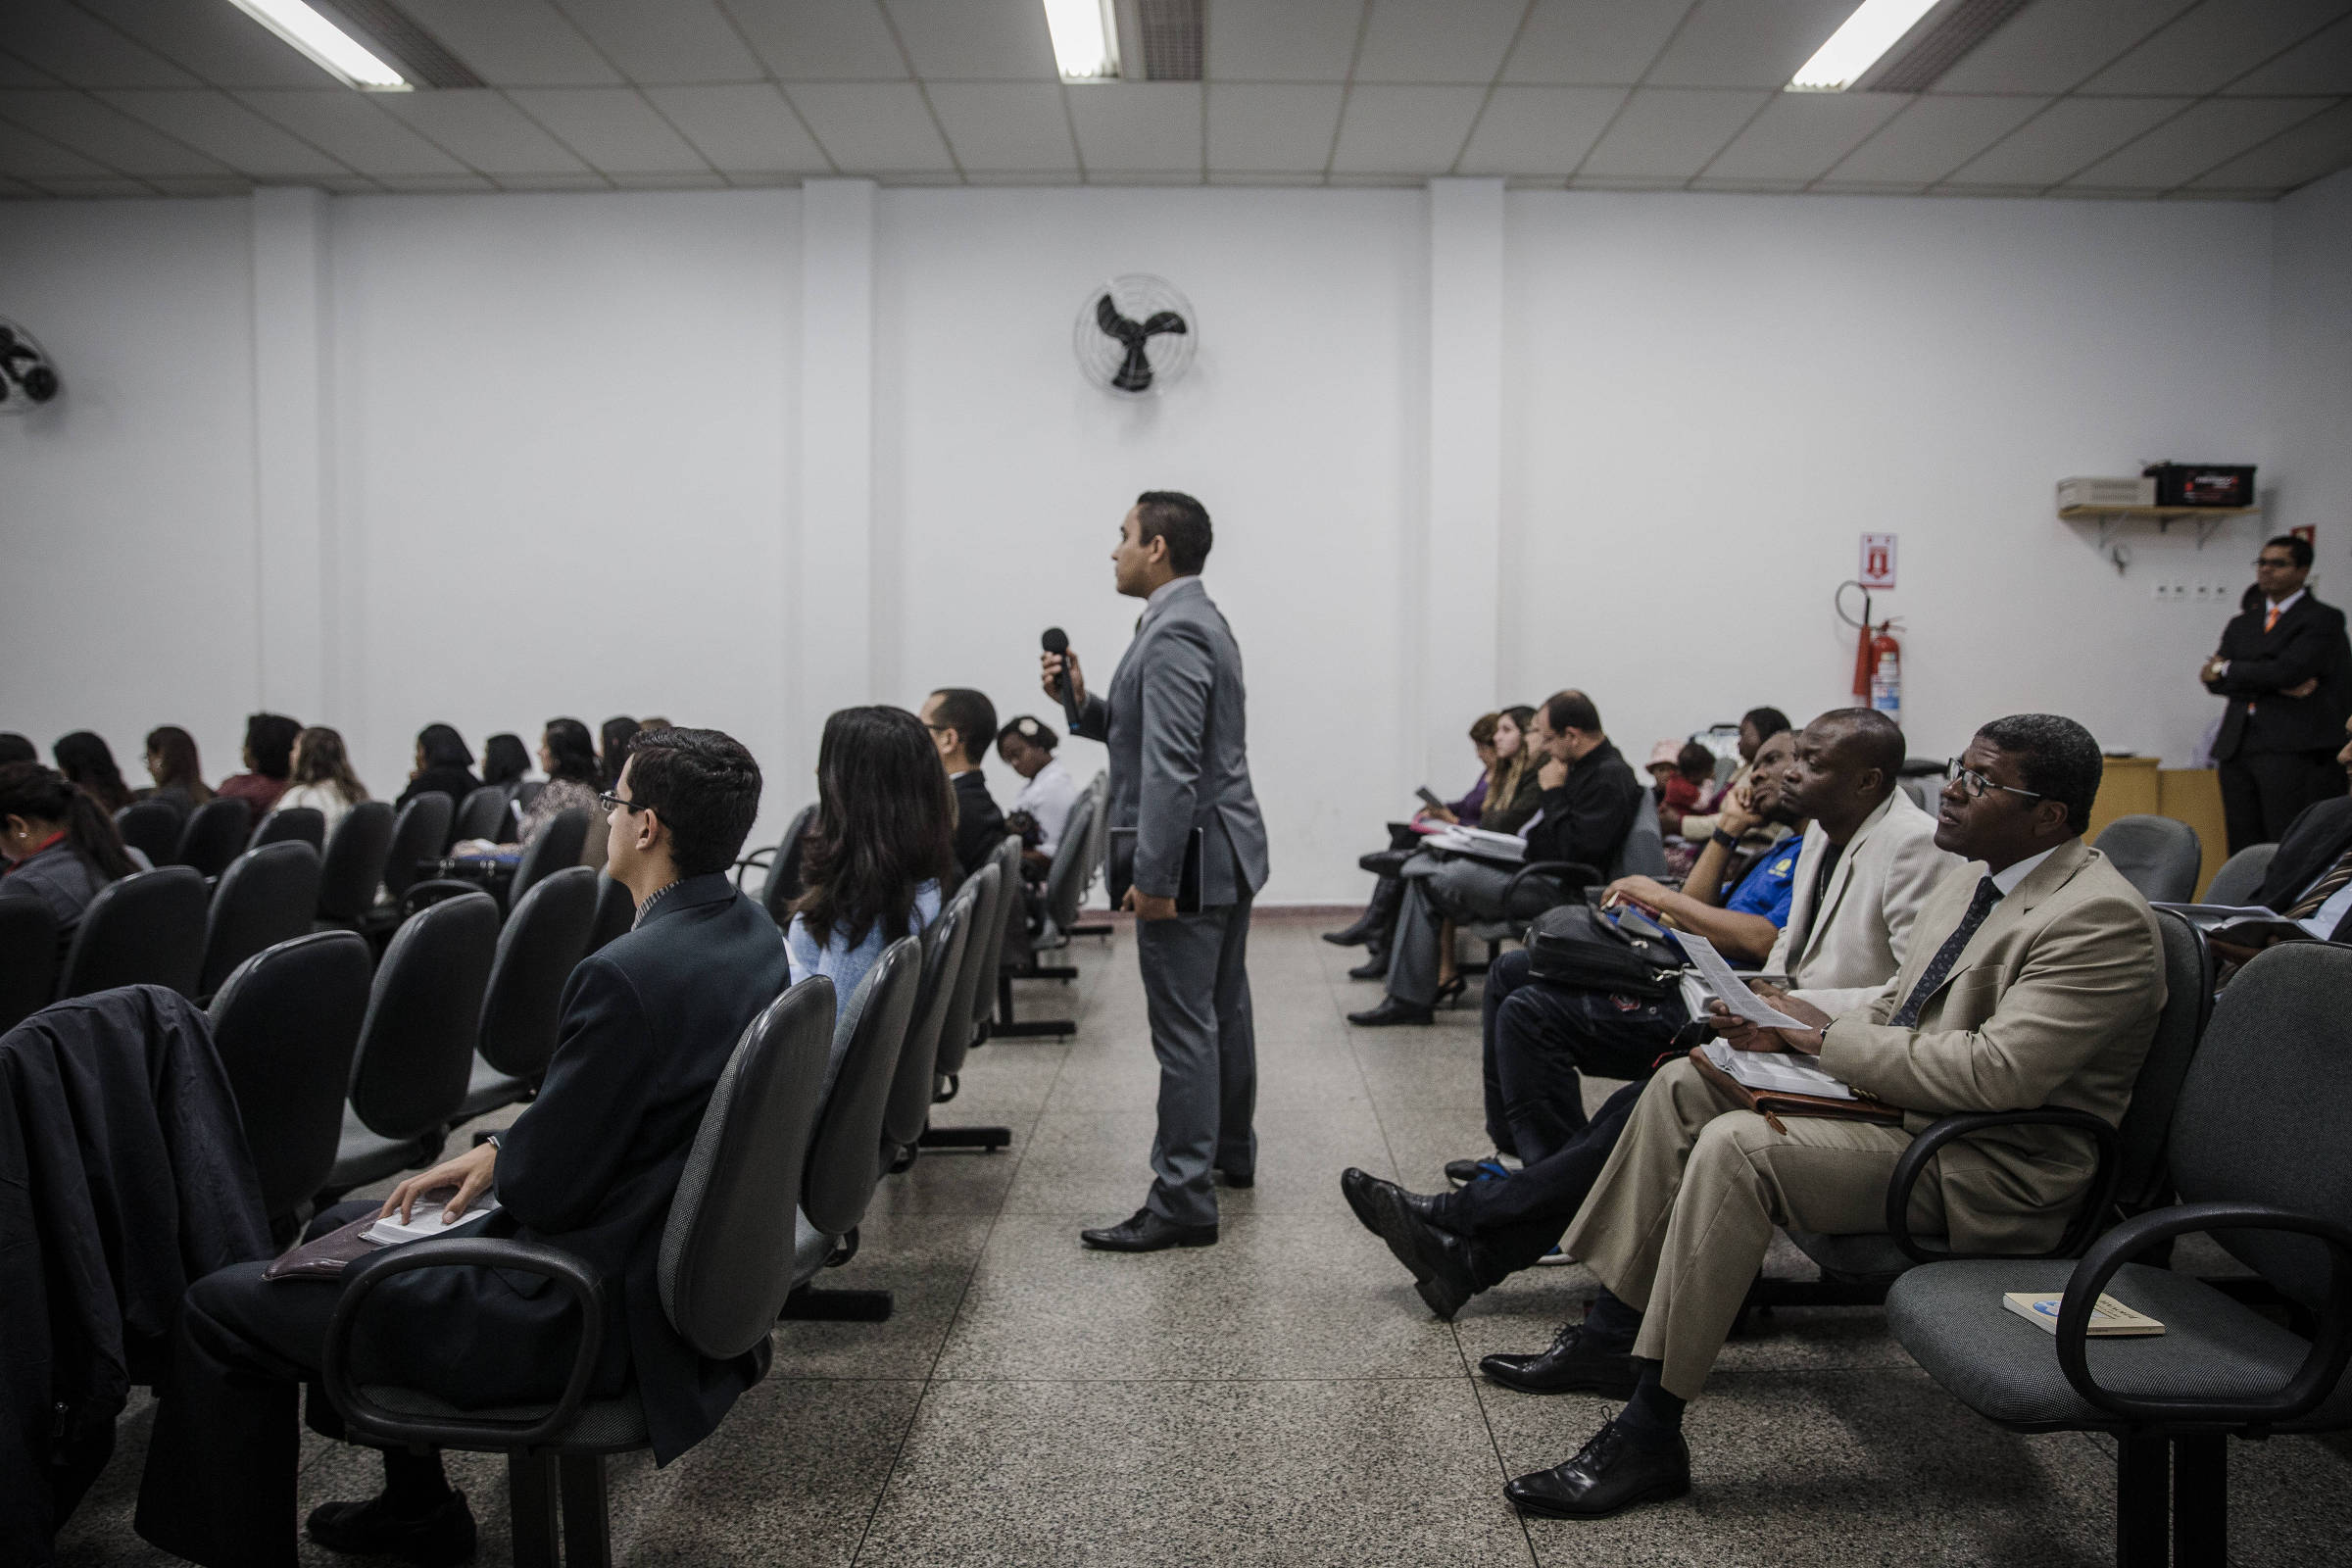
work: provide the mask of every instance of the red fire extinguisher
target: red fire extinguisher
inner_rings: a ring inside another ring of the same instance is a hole
[[[1858,629],[1856,660],[1852,693],[1858,706],[1866,706],[1886,713],[1898,725],[1901,721],[1900,679],[1900,643],[1892,633],[1897,623],[1892,618],[1873,624],[1869,593],[1864,589],[1862,615],[1858,621],[1842,610],[1842,594],[1846,588],[1861,588],[1860,582],[1850,581],[1839,586],[1838,608],[1838,616]]]

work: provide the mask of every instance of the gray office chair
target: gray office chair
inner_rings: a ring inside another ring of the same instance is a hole
[[[101,889],[82,913],[64,960],[57,996],[61,1000],[128,985],[158,984],[193,998],[201,973],[211,894],[204,877],[193,867],[175,864],[120,878]]]
[[[1107,879],[1107,848],[1110,823],[1110,805],[1106,772],[1100,772],[1085,788],[1095,802],[1095,812],[1085,856],[1084,880],[1080,896],[1080,906],[1097,881]],[[1107,940],[1116,929],[1109,919],[1078,922],[1068,928],[1070,936],[1090,936]]]
[[[957,891],[956,901],[969,900],[969,930],[936,1047],[931,1102],[940,1103],[955,1099],[965,1058],[985,1028],[990,991],[995,982],[999,958],[984,940],[1002,886],[1002,868],[993,860],[981,866]],[[916,1141],[923,1149],[977,1149],[987,1152],[1010,1145],[1010,1128],[1000,1126],[946,1127],[927,1124]]]
[[[777,844],[756,852],[736,863],[737,885],[741,891],[746,870],[764,866],[765,875],[760,895],[760,905],[781,929],[789,923],[791,904],[803,893],[801,866],[807,833],[815,820],[819,805],[810,802],[795,813]]]
[[[968,881],[949,902],[937,919],[922,932],[923,962],[910,1032],[902,1053],[885,1110],[881,1158],[886,1168],[894,1173],[912,1165],[934,1098],[937,1056],[956,992],[971,931],[976,892]]]
[[[2352,949],[2296,943],[2265,951],[2240,971],[2219,1001],[2173,1115],[2167,1152],[2181,1202],[2133,1217],[2098,1239],[2080,1261],[1978,1260],[1941,1262],[1907,1273],[1887,1295],[1888,1325],[1907,1351],[1946,1390],[1985,1417],[2016,1432],[2101,1431],[2116,1437],[2118,1564],[2128,1568],[2166,1564],[2168,1514],[2177,1568],[2221,1568],[2227,1553],[2227,1439],[2352,1429],[2352,1165],[2343,1128],[2352,1122],[2352,1020],[2342,1004],[2352,987]],[[2282,1326],[2201,1280],[2129,1260],[2187,1233],[2207,1233],[2305,1313],[2300,1330]],[[2165,1324],[2161,1336],[2085,1341],[2089,1311],[2102,1292]],[[2065,1295],[2054,1336],[2002,1308],[2007,1292]]]
[[[250,806],[239,798],[216,798],[189,813],[174,849],[168,858],[174,863],[192,867],[205,877],[217,877],[247,845],[255,826]]]
[[[370,912],[370,924],[398,922],[400,902],[410,886],[418,879],[423,863],[440,856],[447,843],[456,806],[449,795],[428,790],[412,799],[395,819],[381,878],[383,898]]]
[[[329,835],[322,855],[317,917],[325,926],[361,930],[374,902],[385,870],[393,837],[394,819],[390,805],[379,801],[364,801],[351,808]]]
[[[2206,889],[2201,902],[2221,906],[2248,906],[2265,879],[2278,847],[2275,842],[2250,846],[2230,856],[2219,869]]]
[[[513,791],[504,785],[483,785],[470,790],[457,808],[450,824],[443,850],[460,840],[478,840],[496,844],[510,841],[509,828],[514,819],[512,812]]]
[[[464,1098],[451,1118],[452,1125],[532,1097],[558,1045],[562,990],[588,950],[596,909],[598,872],[575,864],[553,873],[520,897],[500,932],[485,989],[470,1077]]]
[[[1044,892],[1045,911],[1044,929],[1028,940],[1032,952],[1044,952],[1068,946],[1070,930],[1077,924],[1079,909],[1088,879],[1087,854],[1099,806],[1092,793],[1084,793],[1074,802],[1050,866]]]
[[[588,950],[592,954],[633,928],[636,910],[634,900],[629,890],[607,873],[600,873],[597,878],[597,902]]]
[[[266,949],[311,932],[320,877],[319,856],[306,841],[284,840],[263,845],[242,854],[224,870],[212,894],[196,995],[207,999],[217,992],[241,962]]]
[[[2192,899],[2202,864],[2202,848],[2195,830],[2185,823],[2159,815],[2133,814],[2116,817],[2092,843],[2150,903],[2181,903]]]
[[[280,842],[299,842],[309,845],[315,853],[322,852],[325,841],[325,820],[323,812],[315,808],[296,807],[270,811],[255,826],[248,844],[248,849]]]
[[[126,805],[114,814],[117,828],[125,845],[145,854],[153,867],[172,863],[182,831],[184,814],[168,802],[149,800]]]
[[[1026,923],[1026,897],[1021,875],[1021,845],[1019,839],[1006,837],[990,858],[1000,871],[993,940],[989,948],[998,957],[994,996],[997,1006],[995,1020],[987,1025],[987,1038],[1063,1038],[1075,1033],[1076,1022],[1066,1019],[1023,1020],[1015,1017],[1014,979],[1070,981],[1078,976],[1074,966],[1041,964],[1030,949]],[[988,999],[985,993],[979,1000],[984,1007]]]
[[[268,1215],[279,1241],[290,1240],[310,1214],[310,1200],[325,1184],[339,1150],[348,1075],[369,1001],[372,955],[364,937],[341,931],[295,936],[247,958],[221,985],[209,1009],[214,1044],[234,1094]]]
[[[541,1243],[475,1237],[430,1239],[378,1252],[351,1266],[325,1341],[321,1381],[352,1436],[386,1447],[429,1446],[508,1454],[514,1563],[520,1568],[556,1568],[560,1517],[564,1560],[575,1568],[611,1562],[605,1456],[646,1447],[650,1440],[637,1392],[593,1400],[586,1395],[605,1338],[625,1332],[597,1274],[574,1255]],[[835,992],[830,979],[815,976],[785,992],[749,1026],[719,1077],[692,1146],[662,1232],[656,1275],[663,1316],[696,1352],[717,1360],[753,1354],[763,1378],[770,1358],[769,1335],[792,1286],[795,1215],[832,1033]],[[559,1400],[541,1405],[465,1410],[423,1391],[356,1382],[353,1351],[367,1299],[386,1279],[416,1269],[477,1265],[540,1277],[577,1301],[582,1323],[571,1375]]]

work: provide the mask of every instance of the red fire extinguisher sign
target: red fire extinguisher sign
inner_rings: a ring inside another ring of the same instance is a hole
[[[1896,585],[1896,535],[1891,533],[1863,533],[1861,537],[1861,560],[1858,581],[1866,591],[1892,590]]]

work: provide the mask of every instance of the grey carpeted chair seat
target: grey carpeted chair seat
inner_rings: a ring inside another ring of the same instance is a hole
[[[2218,870],[2200,902],[2213,905],[2239,906],[2248,906],[2265,879],[2278,848],[2277,842],[2250,846],[2231,855]]]
[[[2107,857],[2119,872],[2152,903],[2183,903],[2192,897],[2202,863],[2202,848],[2195,830],[2184,822],[2157,815],[2132,814],[2116,817],[2096,838],[2091,846]]]

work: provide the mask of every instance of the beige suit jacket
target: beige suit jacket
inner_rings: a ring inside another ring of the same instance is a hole
[[[1959,858],[1934,845],[1936,821],[1898,787],[1863,821],[1833,868],[1818,911],[1812,896],[1820,864],[1830,846],[1818,823],[1808,827],[1794,873],[1790,916],[1764,966],[1767,973],[1788,975],[1795,994],[1834,1017],[1874,1001],[1907,956],[1914,923],[1929,895]]]
[[[1820,1062],[1833,1075],[1909,1112],[1904,1125],[1915,1134],[1942,1114],[2053,1106],[2078,1108],[2119,1125],[2166,997],[2163,946],[2152,909],[2105,858],[2077,839],[2066,842],[1993,908],[1910,1030],[1886,1024],[1958,925],[1986,867],[1974,861],[1949,870],[1919,914],[1900,972],[1868,1006],[1836,1019],[1828,1030]],[[2035,1251],[2054,1245],[2095,1165],[2095,1148],[2085,1134],[2047,1127],[1995,1128],[1946,1148],[1935,1170],[1953,1246],[1962,1250]]]

